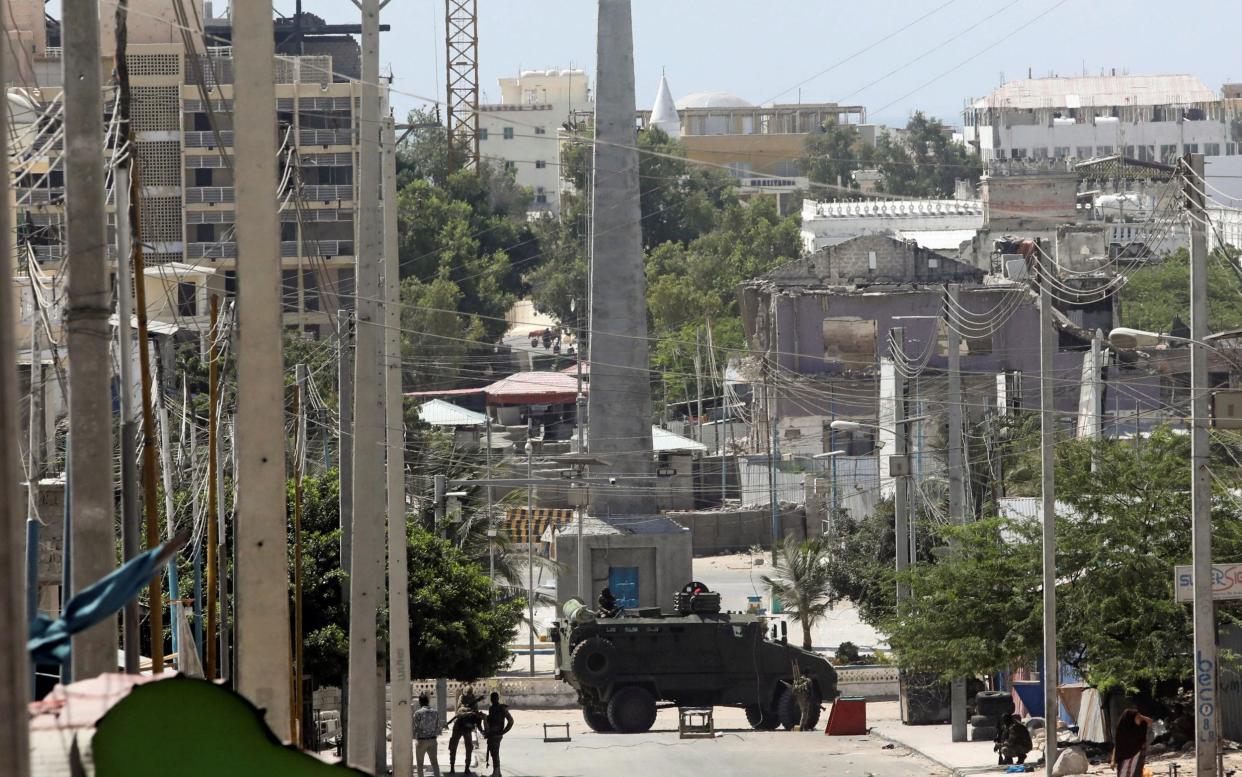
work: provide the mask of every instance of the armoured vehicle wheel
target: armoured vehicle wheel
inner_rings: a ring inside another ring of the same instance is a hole
[[[601,733],[608,733],[614,730],[606,711],[585,707],[583,709],[583,716],[586,723],[593,731]]]
[[[779,721],[776,714],[770,710],[764,710],[756,705],[747,705],[745,710],[748,723],[754,730],[763,731],[769,731],[774,730],[779,726]]]
[[[628,686],[617,692],[608,702],[608,718],[613,728],[620,733],[643,733],[649,730],[655,722],[657,711],[655,700],[651,693],[639,686]]]
[[[589,685],[598,686],[604,685],[611,679],[616,667],[616,649],[611,642],[601,637],[589,637],[574,647],[571,657],[571,669],[575,676],[581,679]]]
[[[791,730],[800,723],[801,711],[792,689],[785,688],[778,699],[776,710],[776,717],[782,727],[786,730]],[[818,693],[812,691],[811,700],[811,709],[807,730],[815,730],[820,716],[820,699]]]

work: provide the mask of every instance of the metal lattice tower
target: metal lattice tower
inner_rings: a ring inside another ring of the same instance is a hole
[[[478,105],[479,100],[477,0],[446,0],[446,34],[447,133],[450,164],[477,168],[480,154]]]

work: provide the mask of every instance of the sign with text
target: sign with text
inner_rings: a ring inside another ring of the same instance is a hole
[[[1212,599],[1219,600],[1242,599],[1242,562],[1232,564],[1214,564],[1212,578]],[[1175,569],[1175,588],[1177,601],[1186,602],[1193,602],[1193,568],[1189,565],[1177,565]]]

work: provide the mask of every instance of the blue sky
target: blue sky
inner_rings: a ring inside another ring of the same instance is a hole
[[[802,101],[835,101],[866,105],[874,122],[901,123],[917,108],[957,123],[964,99],[984,95],[1002,80],[1024,77],[1030,67],[1035,75],[1097,73],[1103,69],[1142,74],[1185,73],[1196,75],[1215,91],[1226,81],[1242,81],[1242,57],[1237,56],[1242,4],[1234,0],[877,0],[862,3],[818,0],[634,0],[638,103],[647,107],[653,101],[661,69],[666,70],[675,97],[703,90],[733,92],[757,104],[779,96],[781,101]],[[482,86],[487,98],[499,99],[496,79],[522,69],[575,66],[594,71],[595,3],[590,0],[479,0]],[[381,63],[396,74],[394,103],[399,112],[443,96],[443,0],[392,0],[382,18],[394,28],[383,36]],[[358,14],[350,0],[304,0],[304,7],[334,22],[353,21]],[[295,0],[275,0],[277,10],[291,12]]]

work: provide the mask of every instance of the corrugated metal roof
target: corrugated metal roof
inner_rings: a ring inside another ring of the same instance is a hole
[[[469,410],[439,399],[433,399],[419,406],[418,413],[421,420],[433,426],[475,426],[484,425],[487,419],[485,415]]]
[[[998,108],[1017,108],[1021,109],[1180,104],[1215,101],[1219,97],[1197,77],[1189,75],[1159,75],[1153,76],[1124,75],[1120,76],[1085,76],[1030,79],[1009,82],[973,104],[975,109]]]

